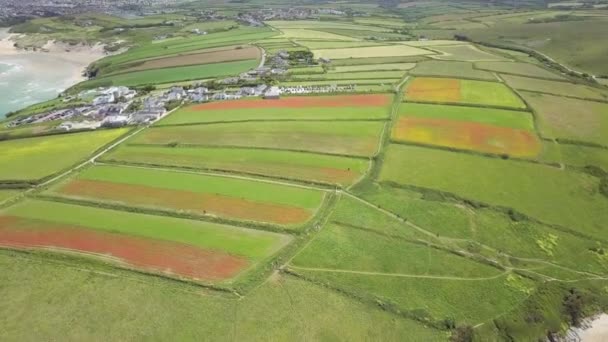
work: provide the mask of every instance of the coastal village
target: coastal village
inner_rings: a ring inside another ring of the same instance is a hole
[[[301,58],[290,61],[290,55],[285,51],[279,51],[267,60],[266,66],[262,66],[236,76],[217,80],[212,88],[205,83],[195,83],[183,86],[175,85],[164,90],[148,89],[142,90],[134,89],[124,86],[103,87],[82,91],[75,95],[60,95],[62,102],[74,105],[12,120],[5,124],[5,128],[15,128],[20,126],[50,123],[58,123],[50,130],[57,132],[92,130],[100,128],[115,128],[130,125],[148,125],[160,119],[173,109],[183,104],[235,100],[245,97],[257,97],[267,100],[279,99],[281,95],[297,95],[356,92],[356,84],[304,85],[269,85],[260,81],[264,79],[273,81],[288,73],[287,67],[294,64],[308,66],[321,64],[328,65],[332,61],[322,58],[316,61],[311,58]],[[243,86],[238,84],[248,84]]]

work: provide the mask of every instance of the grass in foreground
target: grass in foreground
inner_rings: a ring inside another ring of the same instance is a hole
[[[256,341],[266,341],[272,338],[283,340],[329,339],[352,340],[364,336],[383,341],[399,341],[405,335],[427,341],[444,341],[447,334],[355,301],[325,288],[288,276],[276,276],[240,301],[219,293],[100,265],[90,265],[86,260],[54,255],[18,253],[0,250],[0,266],[9,277],[1,277],[0,282],[4,294],[0,300],[0,313],[4,318],[4,337],[11,340],[66,339],[98,339],[101,335],[105,339],[145,339],[151,336],[161,339],[177,339],[183,341],[246,339]],[[26,296],[23,286],[28,283]],[[36,306],[36,310],[25,309]],[[80,324],[73,324],[75,318]],[[36,329],[30,328],[34,322]]]

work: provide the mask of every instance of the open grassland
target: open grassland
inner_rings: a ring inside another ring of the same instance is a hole
[[[502,77],[508,85],[518,90],[522,90],[545,93],[564,96],[575,97],[586,99],[608,100],[608,91],[599,89],[584,85],[565,82],[560,82],[523,77],[508,75],[503,75]]]
[[[467,45],[470,43],[460,41],[448,40],[427,40],[425,41],[412,41],[402,42],[402,45],[403,44],[416,47],[424,47],[443,46],[450,45],[448,46],[463,45]]]
[[[430,51],[403,45],[392,45],[390,46],[377,46],[353,48],[331,49],[316,49],[311,51],[314,53],[315,58],[343,59],[354,58],[386,57],[401,56],[408,56],[429,55],[434,53]]]
[[[328,72],[344,73],[345,72],[357,72],[374,71],[409,70],[415,67],[417,65],[414,63],[386,63],[382,64],[359,65],[347,66],[338,66]],[[352,78],[357,78],[356,76]]]
[[[525,104],[507,87],[503,84],[496,82],[491,82],[442,78],[434,78],[418,77],[407,84],[405,92],[405,99],[411,101],[457,103],[483,105],[518,108],[525,108]]]
[[[336,224],[329,224],[322,230],[306,248],[301,251],[292,262],[292,266],[299,267],[342,271],[371,272],[410,275],[469,277],[489,277],[501,274],[501,270],[475,262],[448,252],[433,248],[420,243],[413,243],[406,240],[381,235],[358,228]]]
[[[290,75],[303,74],[320,74],[325,72],[322,66],[314,65],[316,66],[309,66],[293,68],[288,69],[288,74]]]
[[[122,204],[128,206],[170,210],[208,216],[292,226],[302,224],[309,220],[320,206],[323,199],[323,193],[316,191],[262,182],[251,181],[225,177],[218,177],[172,171],[166,171],[138,168],[110,166],[97,166],[85,170],[76,177],[55,186],[50,192],[55,195],[73,198]]]
[[[351,23],[334,21],[300,20],[294,21],[290,20],[288,21],[265,21],[269,25],[281,29],[281,30],[286,29],[330,29],[365,30],[375,31],[380,32],[389,31],[390,29],[383,28],[375,26],[360,25]]]
[[[253,59],[258,60],[261,58],[261,52],[259,48],[250,46],[246,47],[239,46],[234,48],[234,46],[221,50],[208,52],[203,50],[199,53],[186,54],[177,56],[147,60],[134,66],[122,69],[118,72],[123,73],[148,70],[153,69],[171,68],[176,67],[195,65],[245,60],[249,60]]]
[[[518,62],[477,62],[474,66],[478,69],[493,71],[502,73],[519,75],[523,76],[552,79],[564,80],[564,77],[534,64]]]
[[[510,259],[498,257],[503,264],[515,267],[527,267],[522,259],[537,259],[538,263],[532,263],[536,272],[551,276],[545,268],[543,262],[548,262],[577,271],[589,272],[597,274],[606,274],[608,270],[608,261],[599,253],[593,251],[598,242],[592,239],[583,238],[533,221],[522,219],[515,220],[507,214],[484,208],[474,208],[461,205],[461,203],[427,195],[411,190],[383,185],[373,184],[360,191],[361,196],[377,205],[398,215],[438,237],[464,239],[462,246],[472,252],[480,252],[479,245],[484,244],[486,253],[491,250],[510,255]],[[377,222],[386,222],[389,216],[385,215],[385,219],[376,218]],[[392,231],[406,231],[407,225],[401,227]],[[360,207],[358,212],[364,212],[364,206]],[[579,274],[579,278],[585,275]]]
[[[200,110],[215,109],[224,109],[228,110],[235,109],[255,109],[278,108],[303,108],[326,107],[341,107],[356,106],[369,107],[388,106],[391,100],[391,96],[387,94],[374,94],[370,95],[347,95],[325,96],[295,96],[272,100],[265,100],[257,98],[251,99],[245,99],[237,101],[225,101],[206,103],[193,107]]]
[[[242,300],[198,287],[177,284],[130,272],[114,269],[101,265],[92,265],[85,260],[63,258],[59,256],[31,254],[3,251],[0,255],[0,267],[11,276],[0,279],[5,294],[0,300],[0,312],[12,328],[5,331],[4,336],[9,340],[40,339],[93,339],[102,335],[109,339],[119,339],[129,336],[134,339],[143,339],[151,335],[161,339],[197,340],[202,339],[224,340],[228,335],[238,339],[261,341],[272,339],[323,339],[329,336],[352,340],[364,336],[385,341],[398,341],[404,335],[427,341],[444,341],[447,333],[436,330],[358,302],[331,290],[290,276],[277,275]],[[23,308],[33,306],[39,309],[29,311],[27,320],[22,318]],[[132,299],[126,303],[115,299],[119,295]],[[28,284],[28,296],[22,297],[24,283]],[[31,322],[36,322],[37,330],[30,329]],[[73,324],[73,317],[78,317],[80,324]],[[86,267],[92,271],[82,271]]]
[[[366,41],[340,41],[318,40],[309,40],[297,39],[296,42],[301,45],[311,50],[316,49],[327,49],[350,48],[357,48],[371,46],[379,46],[386,45],[380,42]]]
[[[17,190],[0,190],[0,203],[1,203],[10,199],[14,197],[19,194],[19,191]]]
[[[181,126],[164,126],[152,128],[133,138],[130,142],[137,144],[169,145],[178,144],[208,146],[221,146],[278,149],[362,156],[372,156],[376,151],[384,122],[360,122],[350,121],[331,125],[326,122],[251,122],[224,124]]]
[[[313,80],[340,80],[363,79],[389,79],[396,78],[398,79],[403,77],[406,71],[402,70],[395,70],[393,71],[373,71],[351,72],[330,73],[322,74],[310,74],[294,75],[290,77],[290,81],[297,81],[304,80],[302,81]]]
[[[12,140],[0,142],[0,148],[3,152],[0,156],[0,179],[21,181],[30,180],[38,180],[61,171],[90,156],[93,152],[116,139],[127,132],[127,129],[116,129],[112,130],[100,130],[93,132],[88,132],[31,138]]]
[[[129,50],[125,53],[106,57],[94,63],[94,66],[103,70],[104,67],[141,60],[166,56],[172,56],[184,53],[208,48],[246,44],[256,40],[278,35],[278,33],[274,32],[267,28],[240,28],[238,29],[205,35],[156,41],[149,43],[142,44]]]
[[[257,59],[247,59],[247,60],[186,66],[156,69],[123,73],[86,81],[78,85],[78,88],[93,88],[101,86],[121,85],[122,86],[133,86],[191,80],[203,79],[222,76],[236,75],[254,68],[258,65]]]
[[[356,91],[371,89],[374,93],[383,92],[394,91],[394,84],[398,84],[400,80],[399,78],[394,78],[392,79],[359,79],[337,80],[302,81],[282,82],[278,85],[283,86],[317,86],[324,85],[322,86],[343,85],[356,85]]]
[[[403,117],[413,117],[435,119],[459,120],[523,130],[534,131],[534,120],[531,114],[527,112],[506,110],[501,109],[442,105],[411,103],[402,103],[399,108],[399,114]]]
[[[211,109],[216,107],[214,106],[196,105],[183,108],[160,121],[158,125],[167,125],[197,123],[223,122],[256,120],[260,121],[271,120],[311,120],[380,119],[387,118],[389,113],[388,102],[389,96],[385,105],[373,106],[348,106],[347,102],[344,107],[314,107],[316,106],[305,107],[285,108],[280,106],[280,100],[272,102],[278,106],[261,109],[236,108],[234,109]],[[250,100],[242,100],[250,103]],[[313,97],[306,97],[312,100]]]
[[[409,74],[417,76],[439,76],[465,78],[487,80],[496,81],[496,77],[492,74],[488,72],[474,69],[472,62],[446,61],[424,61],[417,64],[415,68],[410,71]]]
[[[235,277],[245,269],[275,253],[290,241],[289,237],[278,234],[203,222],[125,212],[44,201],[30,200],[3,210],[0,217],[3,222],[0,237],[0,244],[21,248],[42,247],[58,248],[102,255],[109,255],[130,266],[158,272],[202,280],[217,281]]]
[[[330,63],[335,67],[342,66],[365,65],[378,65],[382,64],[405,63],[413,63],[426,60],[428,59],[428,57],[422,56],[395,56],[391,57],[385,57],[363,58],[353,58],[334,60]]]
[[[122,146],[116,150],[104,156],[102,160],[147,165],[170,166],[197,169],[222,171],[251,174],[264,176],[332,184],[347,185],[352,184],[365,173],[369,165],[369,161],[364,159],[333,156],[297,152],[272,150],[226,148],[182,148],[160,147]]]
[[[601,168],[604,172],[608,172],[608,150],[601,148],[570,144],[559,144],[550,142],[546,142],[542,157],[544,161],[556,163],[562,163],[566,165],[581,168],[592,166]]]
[[[462,32],[473,40],[513,46],[514,45],[539,51],[572,68],[594,74],[599,75],[608,73],[608,65],[605,61],[605,57],[608,53],[608,45],[597,43],[605,38],[604,34],[608,27],[608,17],[588,17],[581,20],[542,22],[531,24],[521,24],[532,17],[537,18],[538,13],[521,13],[512,21],[502,18],[494,18],[488,17],[478,18],[489,23],[490,27],[466,30]]]
[[[580,100],[550,95],[534,93],[522,92],[522,96],[535,111],[538,118],[540,134],[544,137],[549,138],[557,138],[580,141],[608,146],[608,104],[604,103]]]
[[[585,174],[532,163],[498,159],[430,149],[419,147],[390,145],[380,177],[380,181],[433,189],[450,193],[469,199],[513,209],[547,223],[558,225],[594,238],[608,240],[604,227],[608,212],[608,199],[599,193],[599,179]]]
[[[356,41],[355,38],[343,35],[326,32],[311,29],[293,28],[288,29],[281,29],[282,33],[280,37],[291,39],[312,39],[325,40],[352,41]]]
[[[511,274],[488,277],[477,280],[449,279],[443,279],[389,276],[370,274],[364,274],[333,272],[324,272],[308,270],[297,270],[298,272],[319,281],[331,283],[357,295],[371,297],[382,303],[396,307],[401,311],[408,312],[421,318],[437,322],[449,319],[453,319],[460,323],[467,323],[473,325],[484,322],[511,310],[521,303],[534,288],[534,283],[527,279]]]
[[[468,61],[472,62],[481,61],[495,61],[506,60],[503,57],[496,55],[483,51],[476,47],[472,45],[455,45],[451,46],[433,46],[432,49],[442,53],[433,57],[443,60]]]

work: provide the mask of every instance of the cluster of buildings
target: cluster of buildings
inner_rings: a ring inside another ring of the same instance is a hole
[[[327,93],[350,92],[356,92],[356,85],[354,84],[339,85],[335,84],[330,85],[315,85],[305,86],[301,85],[295,86],[280,86],[279,89],[281,94],[292,95],[312,94],[319,93]]]

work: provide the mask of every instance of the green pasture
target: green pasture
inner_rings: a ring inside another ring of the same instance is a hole
[[[550,142],[546,142],[544,146],[544,151],[541,157],[542,161],[557,163],[562,163],[566,165],[581,168],[588,166],[595,166],[600,168],[606,172],[608,172],[608,150],[602,148],[583,146],[585,145],[565,144],[559,144]]]
[[[319,207],[323,199],[323,193],[313,190],[258,181],[254,181],[218,176],[214,176],[181,172],[106,165],[100,165],[81,171],[75,179],[89,180],[150,187],[181,191],[215,194],[263,203],[276,203],[308,209],[314,211]]]
[[[369,160],[298,152],[271,150],[226,148],[185,148],[122,146],[108,154],[103,156],[102,160],[140,164],[180,167],[185,168],[204,169],[246,173],[272,177],[346,185],[351,184],[368,170]],[[346,175],[342,176],[334,176],[335,172]]]
[[[20,193],[20,191],[16,190],[0,190],[0,203],[4,202],[5,201],[14,197]]]
[[[165,56],[177,55],[181,53],[215,47],[243,44],[277,35],[278,33],[265,28],[248,28],[250,27],[205,35],[173,39],[165,41],[153,41],[148,43],[144,43],[131,49],[125,53],[106,57],[94,63],[94,66],[102,68],[105,66],[130,62],[151,58]]]
[[[435,60],[431,61],[425,61],[418,63],[415,68],[409,71],[409,74],[417,76],[440,76],[470,79],[477,79],[495,81],[496,77],[491,73],[484,71],[474,69],[472,62],[448,61],[438,61]]]
[[[390,236],[413,240],[423,240],[429,237],[416,230],[393,217],[364,202],[349,196],[342,195],[331,214],[329,220],[330,222],[339,224],[345,226],[351,226],[375,232],[383,236]]]
[[[470,43],[460,41],[450,40],[429,40],[423,41],[425,40],[421,41],[409,41],[401,43],[403,44],[416,47],[423,47],[444,46],[465,45],[469,44]]]
[[[589,99],[608,100],[608,90],[603,90],[584,85],[567,82],[560,82],[524,77],[509,75],[503,75],[502,77],[508,85],[518,90],[522,90],[545,93],[549,94]]]
[[[308,74],[321,74],[325,72],[322,66],[311,66],[309,67],[304,67],[292,68],[288,69],[288,73],[291,75]]]
[[[381,235],[356,228],[333,224],[329,224],[316,235],[313,241],[302,250],[291,263],[294,267],[319,268],[329,270],[337,270],[386,273],[414,276],[418,275],[435,276],[476,277],[490,277],[502,273],[499,269],[478,263],[466,258],[417,243],[413,243],[406,240]]]
[[[342,35],[310,29],[292,28],[286,29],[281,29],[281,37],[292,39],[312,39],[325,40],[332,41],[330,40],[351,41],[356,41],[356,39],[354,38]]]
[[[361,189],[360,195],[369,201],[400,216],[430,233],[432,237],[463,239],[462,246],[474,253],[490,253],[504,264],[516,267],[524,267],[518,258],[538,259],[540,263],[532,263],[534,268],[544,265],[543,262],[549,262],[573,270],[604,274],[608,273],[608,260],[591,250],[599,243],[592,239],[587,239],[535,222],[523,219],[515,220],[506,214],[491,209],[464,207],[455,202],[407,189],[382,185],[374,184]],[[500,257],[500,253],[506,254],[514,258]],[[586,274],[578,274],[577,279],[585,278]],[[479,244],[486,245],[489,249],[481,249]],[[543,269],[536,272],[549,275]]]
[[[530,77],[534,77],[561,80],[565,79],[564,77],[534,64],[518,62],[476,62],[474,66],[478,69],[487,70],[501,73],[518,75]]]
[[[392,64],[399,63],[413,63],[421,61],[427,60],[428,58],[424,56],[394,56],[392,57],[385,57],[363,58],[352,58],[335,60],[331,61],[331,65],[335,67],[343,66],[366,65]]]
[[[534,131],[534,120],[531,114],[526,112],[505,110],[501,109],[459,106],[439,105],[412,103],[402,103],[399,109],[399,114],[405,117],[409,116],[414,117],[477,122],[479,123],[525,130]]]
[[[46,201],[34,200],[28,200],[2,210],[2,214],[44,221],[54,225],[62,224],[82,227],[86,229],[90,229],[182,243],[206,249],[218,250],[258,261],[274,253],[286,245],[291,240],[288,236],[280,234],[206,222],[127,212]]]
[[[475,325],[480,323],[489,322],[495,317],[512,310],[522,302],[534,288],[535,284],[531,280],[512,274],[492,276],[487,279],[474,280],[403,277],[332,272],[325,272],[297,270],[298,272],[319,281],[333,284],[344,290],[355,293],[360,296],[374,298],[375,301],[389,305],[395,306],[401,311],[432,321],[454,320],[459,324],[468,324]],[[447,269],[450,265],[444,265]]]
[[[185,144],[209,146],[227,146],[256,148],[287,149],[302,151],[363,156],[370,156],[376,152],[380,135],[384,126],[384,122],[358,122],[352,121],[333,124],[325,122],[250,122],[208,125],[176,126],[162,126],[149,129],[129,141],[130,143],[167,145],[172,144]]]
[[[534,110],[538,118],[539,130],[542,136],[548,138],[557,138],[580,141],[608,146],[608,103],[595,102],[537,93],[521,92],[521,95]]]
[[[503,83],[466,80],[462,80],[460,90],[463,103],[500,106],[516,108],[525,108],[526,106],[519,97],[518,97],[507,87]]]
[[[446,333],[425,326],[414,321],[398,317],[325,288],[290,276],[276,276],[241,300],[195,286],[181,284],[106,266],[93,264],[84,259],[45,254],[28,254],[9,251],[0,251],[0,267],[11,277],[3,277],[0,281],[4,295],[0,300],[0,312],[5,318],[5,325],[13,327],[4,331],[4,337],[10,340],[69,339],[95,339],[100,336],[112,340],[126,338],[145,339],[151,336],[161,339],[176,339],[187,341],[204,339],[223,340],[229,335],[235,338],[260,341],[272,338],[283,339],[310,339],[319,340],[330,337],[351,340],[364,336],[385,341],[398,341],[404,335],[427,341],[445,341]],[[27,319],[23,319],[24,308],[36,306],[37,310],[28,310]],[[73,317],[78,317],[79,324],[74,324]],[[28,284],[25,297],[23,284]],[[118,298],[131,298],[127,302]],[[33,323],[37,329],[30,328]]]
[[[348,66],[338,66],[328,72],[333,73],[333,72],[337,73],[355,72],[355,75],[359,72],[372,71],[387,71],[385,70],[394,71],[400,71],[409,70],[415,67],[417,65],[414,63],[387,63],[383,64],[358,65]]]
[[[390,29],[385,32],[382,32],[374,30],[368,30],[368,26],[363,26],[359,29],[329,28],[319,28],[318,30],[324,32],[348,37],[352,39],[358,40],[383,41],[388,41],[409,39],[413,38],[411,35],[394,32]]]
[[[266,24],[278,28],[282,30],[287,29],[322,29],[324,28],[335,29],[367,30],[381,32],[387,31],[390,29],[379,27],[364,25],[359,25],[352,23],[341,22],[335,21],[314,21],[310,20],[284,21],[270,21],[266,21]]]
[[[495,61],[506,60],[503,57],[486,52],[481,50],[477,47],[472,45],[452,45],[448,46],[434,46],[431,48],[443,54],[435,56],[438,59],[444,60],[467,61],[473,62],[480,61]]]
[[[319,74],[304,74],[292,75],[290,78],[291,81],[296,81],[303,80],[301,81],[314,80],[340,80],[363,79],[380,79],[403,78],[405,71],[403,70],[395,70],[393,71],[372,71],[350,72],[333,73]]]
[[[336,80],[303,81],[295,81],[281,82],[279,86],[313,86],[322,85],[326,86],[333,85],[358,85],[357,90],[360,87],[365,88],[365,86],[382,85],[390,85],[398,83],[401,80],[398,78],[393,78],[391,79],[358,79]],[[384,88],[379,92],[385,92],[394,90],[394,87],[391,86]]]
[[[99,78],[84,82],[77,85],[78,88],[94,88],[100,86],[122,85],[123,86],[133,86],[190,80],[210,78],[222,76],[236,75],[254,68],[258,65],[258,61],[254,59],[240,61],[206,64],[178,67],[166,68],[132,72]]]
[[[309,49],[327,49],[350,48],[355,48],[371,46],[377,46],[386,45],[380,42],[366,41],[348,41],[338,40],[334,41],[328,40],[311,40],[297,39],[296,42],[301,45]]]
[[[114,129],[112,130],[99,130],[92,132],[87,132],[30,138],[11,140],[0,142],[0,148],[3,152],[0,156],[0,179],[21,181],[28,180],[38,180],[63,170],[85,159],[98,149],[127,133],[128,129]]]
[[[342,59],[355,58],[393,57],[413,56],[434,54],[433,52],[414,47],[403,45],[389,45],[387,46],[377,46],[353,48],[329,49],[314,49],[313,52],[316,58]]]
[[[383,182],[391,182],[407,186],[414,186],[448,192],[467,199],[483,202],[492,205],[510,208],[547,223],[561,226],[586,236],[607,240],[604,225],[608,215],[608,199],[599,193],[599,179],[585,174],[534,163],[506,160],[411,146],[391,145],[387,151],[382,171],[378,179]]]
[[[222,122],[254,120],[262,121],[267,120],[336,120],[351,119],[355,120],[362,119],[379,119],[388,118],[389,112],[389,108],[385,107],[347,107],[325,108],[318,107],[302,108],[275,108],[251,109],[201,110],[191,106],[182,108],[168,116],[158,123],[159,126],[180,124]]]

